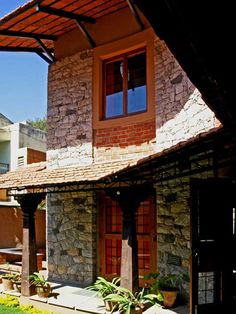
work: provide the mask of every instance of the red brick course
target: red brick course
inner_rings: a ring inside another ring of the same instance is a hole
[[[151,141],[156,138],[155,120],[145,122],[137,123],[130,125],[118,127],[112,127],[104,129],[99,129],[94,131],[94,147],[127,147],[131,145],[140,145]]]

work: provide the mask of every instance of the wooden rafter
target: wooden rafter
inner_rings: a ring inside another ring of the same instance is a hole
[[[74,20],[82,33],[84,36],[89,42],[92,47],[94,47],[96,46],[95,42],[85,27],[82,23],[83,22],[92,23],[93,25],[96,21],[95,19],[84,15],[76,14],[72,12],[69,12],[64,10],[52,8],[51,7],[41,6],[38,3],[36,6],[36,11],[41,12],[47,13],[49,14],[58,16]]]
[[[38,4],[36,4],[36,11],[40,12],[39,11],[50,14],[50,15],[54,15],[70,19],[81,21],[94,24],[96,21],[94,18],[79,14],[75,14],[75,13],[59,9],[52,8],[47,6],[42,6]]]
[[[36,48],[26,47],[13,47],[3,46],[1,47],[0,45],[0,51],[11,52],[30,52],[41,53],[45,51],[41,48],[38,48],[34,47]],[[54,50],[48,48],[48,51],[51,52]]]
[[[132,0],[127,0],[127,2],[131,12],[135,19],[137,23],[140,27],[141,30],[145,30],[143,29],[145,28],[143,23],[134,4]]]
[[[53,63],[53,61],[44,54],[41,52],[36,52],[38,56],[39,56],[45,61],[49,64]]]
[[[52,35],[40,34],[17,31],[1,30],[0,31],[0,35],[2,35],[12,37],[30,38],[37,39],[51,40],[53,41],[57,40],[57,37]]]
[[[35,39],[39,45],[51,61],[53,62],[55,61],[55,57],[53,55],[49,50],[40,39],[35,38]]]

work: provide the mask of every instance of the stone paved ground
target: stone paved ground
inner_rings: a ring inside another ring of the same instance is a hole
[[[78,287],[62,285],[63,284],[52,283],[53,287],[53,291],[52,295],[48,299],[40,298],[36,295],[29,298],[24,297],[20,297],[20,294],[13,291],[6,292],[9,294],[14,295],[20,298],[20,302],[26,304],[30,303],[34,305],[35,307],[51,311],[58,314],[67,314],[78,313],[76,314],[88,313],[101,314],[106,313],[102,300],[97,297],[94,292],[83,289]],[[159,306],[152,306],[143,313],[148,314],[188,314],[189,311],[187,306],[178,307],[173,309],[164,309]],[[0,284],[0,293],[7,293],[3,291],[2,284]]]

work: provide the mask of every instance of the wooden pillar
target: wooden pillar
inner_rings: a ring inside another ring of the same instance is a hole
[[[127,203],[119,204],[122,206],[123,216],[122,242],[121,261],[121,286],[126,288],[134,292],[138,290],[138,257],[137,240],[135,219],[135,215],[138,205],[136,202],[131,202],[127,200]]]
[[[123,213],[122,245],[121,260],[121,286],[126,288],[134,292],[138,291],[139,286],[138,283],[138,249],[137,242],[136,225],[135,218],[136,212],[139,206],[141,201],[145,200],[150,190],[147,186],[140,186],[136,187],[123,188],[110,191],[108,192],[114,200],[118,201]]]
[[[44,198],[44,194],[28,194],[24,195],[15,197],[21,206],[23,214],[23,237],[22,260],[22,266],[21,289],[21,294],[24,296],[30,296],[32,293],[32,288],[29,282],[29,276],[37,271],[36,239],[35,230],[35,212],[38,206]]]

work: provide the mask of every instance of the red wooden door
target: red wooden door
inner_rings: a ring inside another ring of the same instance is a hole
[[[99,230],[100,228],[99,255],[99,270],[100,274],[108,279],[112,279],[112,278],[120,275],[121,251],[122,225],[122,211],[117,201],[112,200],[110,197],[105,195],[105,193],[101,193],[100,196]],[[150,272],[155,272],[157,269],[157,263],[156,226],[155,203],[155,199],[153,195],[150,195],[145,201],[141,202],[136,214],[136,228],[138,244],[138,257],[139,279],[139,285],[144,287],[145,283],[143,276]]]

